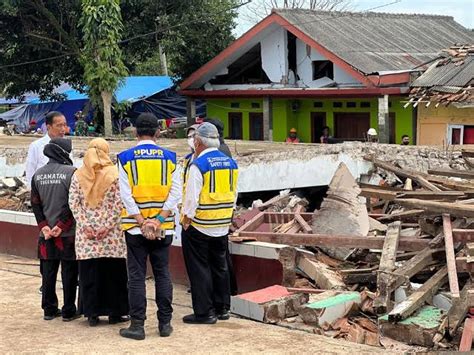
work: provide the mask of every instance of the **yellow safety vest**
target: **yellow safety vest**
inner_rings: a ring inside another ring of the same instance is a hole
[[[207,228],[213,227],[228,226],[231,224],[233,215],[234,205],[237,195],[238,166],[235,161],[219,151],[215,150],[207,153],[202,156],[197,158],[192,162],[200,171],[203,177],[203,185],[199,199],[199,204],[194,217],[191,222],[192,225]]]
[[[118,158],[123,168],[127,174],[133,197],[140,210],[141,215],[145,218],[154,218],[161,212],[170,192],[172,183],[172,175],[176,168],[176,154],[153,144],[143,144],[130,149],[119,154]],[[122,211],[122,229],[126,231],[134,227],[138,226],[135,219],[129,216],[125,208]],[[174,214],[171,214],[162,225],[162,229],[169,230],[173,230],[175,226]]]

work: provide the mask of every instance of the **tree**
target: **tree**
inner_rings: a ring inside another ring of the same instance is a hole
[[[78,24],[82,12],[80,0],[0,0],[0,88],[6,88],[7,97],[18,97],[28,91],[39,92],[42,98],[50,98],[53,89],[63,82],[67,82],[77,89],[85,89],[84,71],[81,50],[84,46],[82,27]],[[236,0],[121,0],[120,4],[123,24],[122,39],[119,44],[122,51],[124,64],[132,75],[164,75],[158,50],[160,45],[166,55],[170,74],[179,80],[189,75],[229,45],[233,38],[232,33],[237,15],[236,7],[241,2]],[[27,65],[16,65],[27,62]]]
[[[101,98],[104,117],[104,129],[106,137],[112,135],[112,122],[111,109],[113,94],[123,77],[127,75],[127,70],[122,59],[122,52],[119,46],[123,27],[119,0],[83,0],[82,7],[83,12],[80,22],[83,32],[83,40],[84,42],[83,53],[81,60],[84,70],[84,78],[85,82],[88,86],[88,92],[90,97],[94,102],[99,103]]]
[[[313,10],[338,11],[348,10],[352,4],[352,0],[254,0],[243,8],[240,13],[240,18],[245,21],[254,24],[260,21],[264,17],[270,14],[273,8],[305,9]]]

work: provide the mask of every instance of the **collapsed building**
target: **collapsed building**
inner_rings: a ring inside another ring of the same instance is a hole
[[[388,338],[424,348],[457,348],[463,335],[468,336],[470,323],[464,320],[472,303],[471,279],[473,267],[473,208],[474,174],[471,170],[473,153],[469,151],[436,147],[416,147],[354,142],[334,145],[288,145],[276,143],[228,142],[240,166],[238,207],[235,214],[230,245],[240,293],[232,299],[232,313],[249,318],[375,346],[387,346]],[[2,179],[0,201],[8,201],[11,205],[0,211],[0,252],[30,257],[36,257],[36,223],[27,206],[28,195],[22,186],[27,138],[11,138],[1,146],[0,159],[1,172],[11,176]],[[179,229],[170,251],[170,268],[175,282],[187,283],[180,245]],[[180,140],[163,140],[162,145],[175,150],[183,157],[185,144]],[[88,141],[75,139],[76,164],[81,164],[82,152]],[[134,142],[113,141],[112,156]],[[14,147],[15,139],[22,143]]]

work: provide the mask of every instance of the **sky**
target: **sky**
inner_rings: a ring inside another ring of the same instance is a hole
[[[351,11],[365,11],[380,6],[384,6],[372,11],[396,13],[415,13],[432,14],[452,16],[459,23],[468,28],[474,28],[474,0],[401,0],[395,3],[398,0],[351,0]],[[236,26],[235,33],[238,37],[248,30],[252,25],[250,22],[245,20],[245,14],[242,16],[245,11],[243,7]],[[252,0],[256,2],[263,0]]]

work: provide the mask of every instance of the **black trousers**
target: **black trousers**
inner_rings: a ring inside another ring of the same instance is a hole
[[[81,304],[79,308],[81,314],[87,317],[98,316],[121,316],[128,315],[129,311],[127,280],[127,270],[125,258],[107,258],[103,257],[78,261],[80,278],[79,280]]]
[[[155,281],[155,300],[158,308],[157,317],[160,324],[170,323],[172,316],[172,296],[173,290],[169,270],[169,247],[172,241],[172,236],[167,236],[163,239],[150,241],[141,235],[132,235],[125,232],[127,247],[127,260],[130,314],[132,319],[146,320],[146,290],[145,281],[148,256],[149,257]]]
[[[76,297],[78,281],[78,265],[76,260],[48,260],[40,259],[40,265],[42,272],[42,284],[43,288],[42,293],[42,308],[44,312],[44,315],[55,315],[58,309],[58,299],[56,293],[56,284],[59,265],[61,265],[61,274],[63,289],[63,299],[62,316],[66,318],[72,317],[76,312]]]
[[[227,236],[217,237],[210,237],[200,232],[191,225],[187,230],[182,230],[182,248],[186,267],[191,286],[193,308],[195,316],[204,316],[213,315],[217,312],[221,312],[225,309],[229,309],[230,305],[230,282],[228,265],[226,255],[228,247],[228,240]]]

